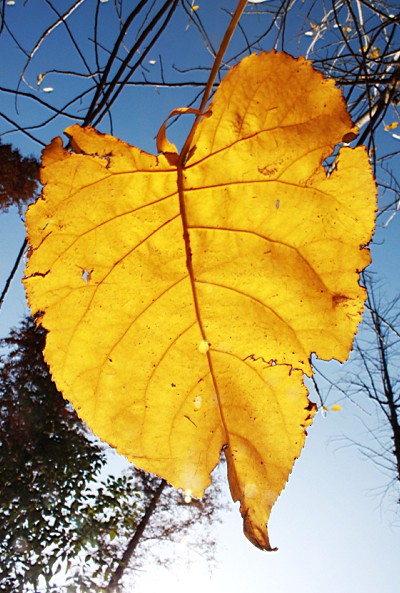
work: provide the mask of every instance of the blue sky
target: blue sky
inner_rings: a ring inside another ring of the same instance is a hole
[[[223,524],[215,529],[219,544],[216,568],[210,576],[203,560],[195,553],[190,556],[183,542],[180,547],[180,560],[166,571],[149,564],[138,577],[137,590],[158,593],[161,577],[165,591],[197,593],[201,591],[241,593],[257,588],[275,593],[353,593],[359,591],[366,593],[398,593],[398,561],[400,549],[400,516],[392,494],[383,495],[390,478],[368,461],[350,440],[368,444],[370,437],[365,425],[373,423],[375,411],[366,401],[367,415],[351,401],[341,401],[342,411],[316,417],[301,458],[297,463],[287,486],[274,508],[269,528],[272,543],[280,549],[275,553],[262,553],[251,546],[243,536],[238,510],[225,513]],[[154,135],[164,119],[173,108],[187,104],[194,92],[183,89],[179,95],[171,90],[136,87],[126,92],[115,108],[114,133],[148,151],[155,151]],[[373,263],[371,268],[379,277],[384,295],[392,297],[400,292],[399,256],[400,240],[400,219],[397,215],[386,228],[377,229],[372,248]],[[159,74],[160,55],[165,66],[175,63],[181,68],[198,65],[211,58],[203,48],[196,55],[191,47],[195,34],[190,27],[180,36],[176,36],[148,57],[148,78]],[[24,237],[24,228],[16,211],[0,216],[0,287],[1,289]],[[68,54],[56,38],[42,48],[26,75],[33,85],[38,74],[49,68],[74,63],[74,53]],[[23,273],[21,268],[0,313],[0,335],[4,335],[26,312],[24,293],[19,279]],[[29,20],[18,15],[23,1],[17,1],[9,18],[14,18],[26,48],[37,40],[37,33],[51,18],[43,8],[32,9]],[[12,85],[20,73],[23,62],[8,38],[5,47],[8,55],[1,78],[1,85]],[[75,90],[73,81],[49,74],[45,84],[53,87],[52,100],[56,104]],[[43,111],[29,101],[21,101],[17,118],[24,125],[41,121]],[[46,144],[71,121],[61,119],[34,132]],[[17,132],[3,137],[4,142],[14,142],[24,153],[39,152],[40,147]],[[211,40],[217,44],[227,20],[226,13],[220,13],[219,20],[208,22]],[[378,139],[393,151],[398,140],[383,131]],[[3,110],[9,114],[13,111],[13,99],[2,96]],[[172,139],[180,141],[186,124],[171,130]],[[209,8],[210,2],[199,2],[203,15]],[[253,21],[258,28],[262,17],[253,15]],[[336,396],[333,392],[329,403],[334,404]],[[231,7],[232,3],[225,1],[220,6]],[[7,124],[2,122],[2,130],[8,130]],[[388,218],[379,220],[382,226]]]

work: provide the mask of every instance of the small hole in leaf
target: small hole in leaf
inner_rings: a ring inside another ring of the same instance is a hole
[[[88,271],[86,268],[82,270],[82,280],[87,284],[89,283],[91,279],[91,275],[93,270]]]

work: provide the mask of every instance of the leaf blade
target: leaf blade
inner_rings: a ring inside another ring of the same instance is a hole
[[[376,193],[365,150],[342,149],[334,172],[328,178],[321,163],[353,128],[339,92],[304,60],[273,52],[244,59],[221,83],[209,111],[197,127],[186,163],[167,154],[155,157],[91,129],[74,126],[66,130],[75,154],[65,150],[58,139],[43,154],[43,198],[27,215],[31,253],[25,281],[33,311],[44,311],[43,325],[49,330],[46,353],[58,386],[95,432],[143,469],[158,474],[194,496],[201,496],[224,447],[232,496],[240,502],[247,537],[257,546],[271,550],[266,525],[271,509],[299,455],[314,412],[302,380],[303,373],[311,376],[310,356],[314,351],[322,358],[346,359],[360,317],[365,294],[358,284],[359,272],[370,262],[366,246],[372,234]]]

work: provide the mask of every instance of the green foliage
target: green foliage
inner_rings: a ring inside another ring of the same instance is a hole
[[[89,511],[88,485],[97,475],[105,460],[104,454],[100,446],[92,441],[76,415],[62,397],[51,380],[42,355],[42,348],[45,336],[41,328],[36,329],[33,319],[26,319],[18,330],[12,330],[8,338],[2,340],[1,346],[10,348],[0,359],[0,486],[1,492],[0,515],[0,555],[1,559],[0,584],[6,591],[23,590],[24,583],[30,582],[35,585],[40,574],[48,580],[56,569],[55,561],[66,559],[75,554],[81,544],[83,534],[79,535],[79,523],[85,523],[84,510]]]
[[[42,328],[36,328],[33,320],[28,318],[0,344],[9,349],[0,359],[0,559],[0,590],[5,591],[26,591],[32,585],[36,587],[41,576],[49,583],[51,578],[61,567],[65,568],[74,563],[80,552],[96,545],[99,534],[109,531],[116,533],[120,526],[122,517],[129,516],[130,528],[136,511],[130,499],[136,492],[134,485],[127,477],[111,478],[94,485],[107,458],[102,446],[92,439],[87,430],[58,391],[51,379],[42,355],[45,333]]]
[[[116,476],[106,474],[107,449],[93,438],[52,382],[42,351],[46,332],[31,319],[27,318],[0,343],[4,353],[0,356],[0,591],[6,593],[23,593],[35,590],[61,591],[52,578],[60,571],[65,575],[68,591],[78,593],[107,591],[107,585],[117,568],[159,484],[159,480],[132,467]],[[141,553],[135,562],[135,567],[151,554],[152,545],[146,546],[146,541],[178,541],[198,526],[195,544],[210,559],[213,555],[215,545],[208,529],[216,517],[220,498],[218,485],[214,485],[203,501],[185,505],[180,494],[168,486],[163,494],[141,541]]]
[[[0,144],[0,212],[8,210],[11,206],[17,205],[20,211],[23,206],[33,201],[37,194],[39,178],[39,162],[33,157],[23,157],[17,148],[12,148],[11,144]]]

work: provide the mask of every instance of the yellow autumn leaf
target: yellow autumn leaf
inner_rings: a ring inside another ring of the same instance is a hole
[[[270,549],[266,526],[272,505],[285,485],[295,459],[299,456],[314,410],[303,382],[303,374],[311,375],[310,357],[313,352],[324,359],[346,360],[361,315],[365,295],[358,283],[359,273],[369,262],[368,244],[373,230],[376,192],[365,149],[342,148],[334,171],[327,177],[322,163],[353,128],[339,91],[305,60],[274,52],[247,57],[227,74],[193,136],[186,160],[180,157],[161,132],[159,143],[167,153],[154,156],[90,128],[69,127],[70,151],[56,138],[43,153],[43,197],[26,213],[30,252],[25,283],[32,312],[42,312],[42,322],[48,332],[45,356],[58,387],[94,432],[142,469],[158,474],[191,496],[200,497],[210,481],[209,474],[218,462],[221,449],[225,449],[231,495],[240,502],[246,536],[258,547]]]

